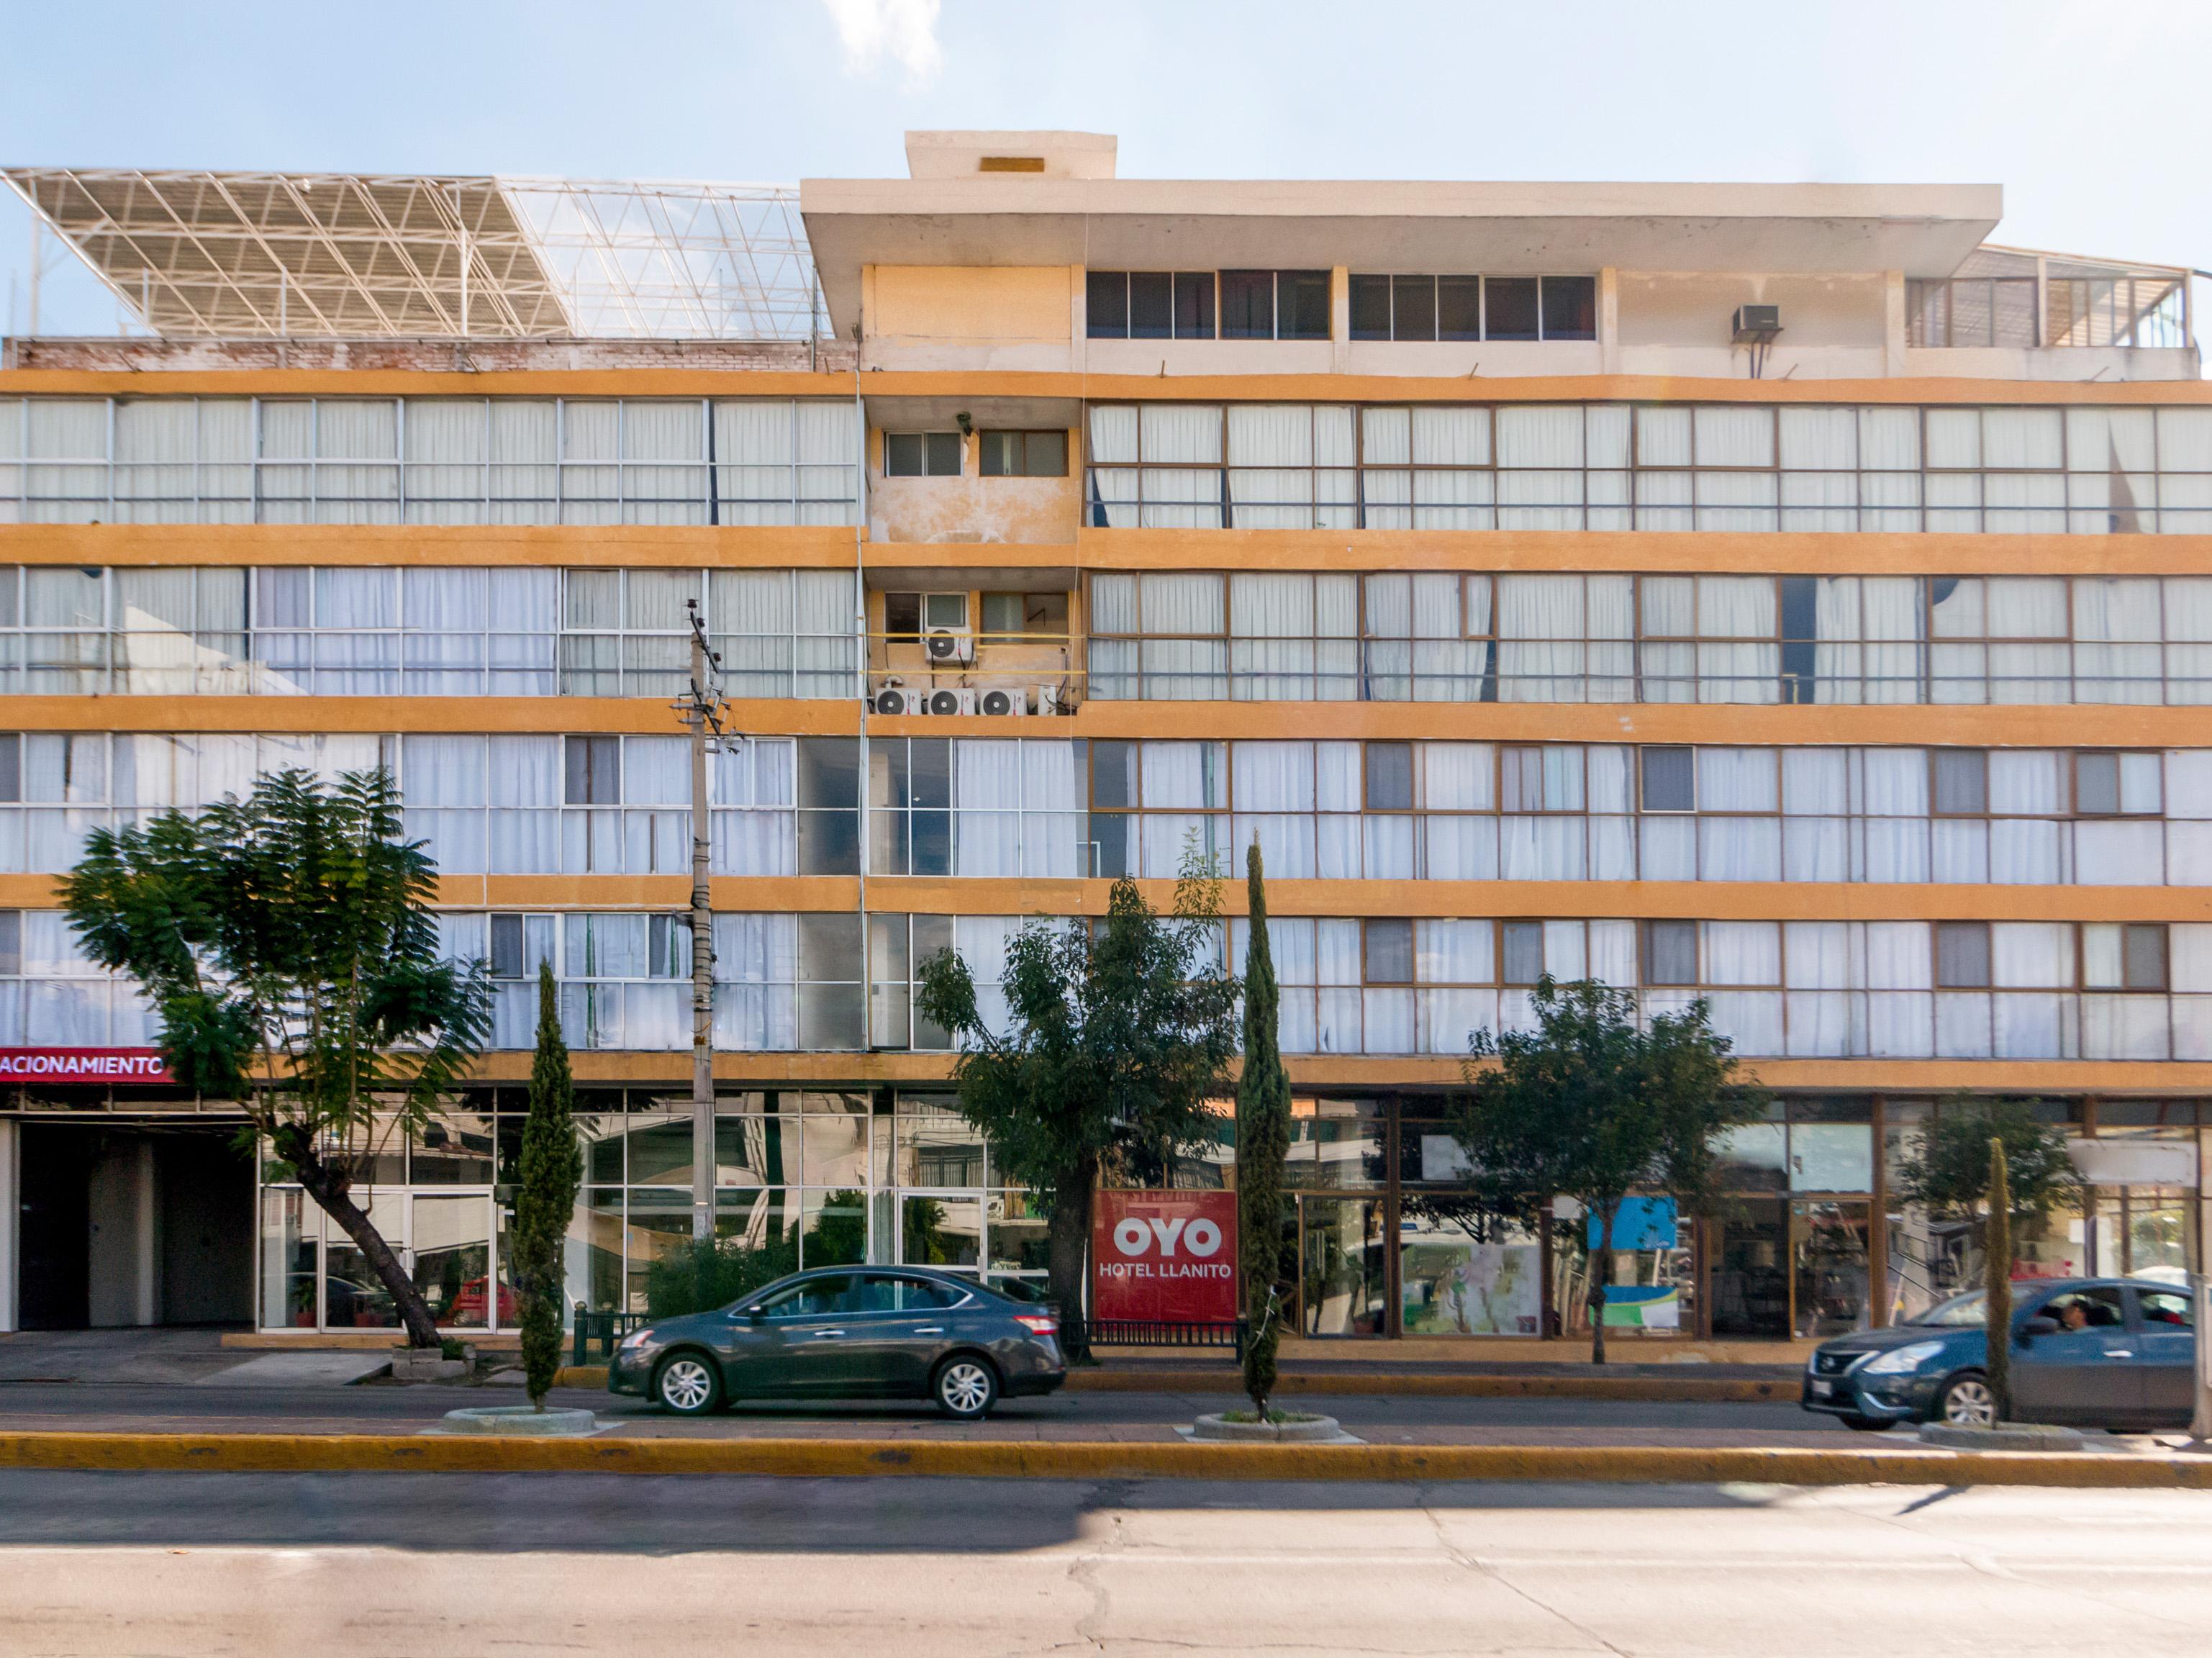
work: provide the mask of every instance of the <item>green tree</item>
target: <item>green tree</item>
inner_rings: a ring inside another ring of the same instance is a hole
[[[1283,1191],[1291,1128],[1289,1080],[1280,1058],[1278,1030],[1279,993],[1271,955],[1261,852],[1256,840],[1247,850],[1247,871],[1249,933],[1243,981],[1243,1058],[1237,1090],[1237,1175],[1240,1265],[1248,1331],[1243,1354],[1243,1381],[1255,1413],[1263,1420],[1278,1378],[1277,1358],[1285,1303],[1283,1278]]]
[[[1902,1161],[1896,1191],[1908,1202],[1924,1208],[1942,1220],[1986,1225],[1991,1166],[1989,1148],[1993,1142],[2002,1143],[2008,1180],[2005,1206],[2012,1233],[2047,1219],[2055,1211],[2079,1205],[2083,1182],[2070,1157],[2063,1128],[2043,1121],[2037,1101],[1981,1098],[1962,1096],[1947,1100],[1929,1127],[1917,1152]]]
[[[647,1265],[646,1287],[647,1316],[660,1318],[721,1309],[799,1268],[795,1242],[788,1233],[771,1232],[758,1244],[736,1238],[686,1238],[654,1257]]]
[[[1604,1266],[1625,1198],[1642,1187],[1670,1192],[1683,1213],[1709,1214],[1718,1200],[1718,1136],[1759,1116],[1765,1096],[1738,1072],[1729,1039],[1712,1031],[1703,998],[1681,1012],[1656,1014],[1640,1028],[1633,996],[1591,980],[1558,984],[1546,976],[1534,991],[1534,1030],[1476,1034],[1464,1070],[1466,1090],[1455,1107],[1454,1132],[1475,1169],[1474,1197],[1486,1209],[1534,1229],[1548,1224],[1553,1198],[1572,1198],[1584,1212],[1572,1229],[1585,1250],[1593,1363],[1604,1363]]]
[[[569,1054],[560,1029],[557,992],[550,963],[540,962],[538,989],[538,1019],[514,1205],[514,1233],[508,1248],[520,1297],[521,1351],[526,1387],[532,1403],[540,1410],[560,1364],[565,1290],[563,1250],[584,1167],[573,1117],[574,1094]]]
[[[1043,1195],[1048,1206],[1048,1276],[1070,1357],[1088,1358],[1083,1292],[1094,1194],[1103,1178],[1163,1169],[1176,1152],[1206,1144],[1212,1127],[1205,1102],[1222,1091],[1237,1042],[1237,983],[1219,965],[1220,886],[1209,867],[1188,857],[1170,916],[1156,914],[1132,879],[1115,882],[1103,924],[1032,922],[1009,944],[1001,983],[1011,1017],[1003,1036],[986,1023],[968,966],[953,951],[941,951],[920,968],[917,1006],[962,1045],[954,1069],[962,1116],[987,1137],[1000,1174]]]
[[[83,858],[62,885],[64,908],[92,960],[137,980],[159,1016],[161,1050],[179,1082],[206,1096],[237,1101],[256,1135],[352,1241],[392,1300],[413,1346],[439,1345],[434,1318],[419,1289],[351,1194],[358,1171],[407,1138],[416,1137],[467,1072],[489,1032],[490,993],[483,965],[441,959],[431,908],[437,872],[421,842],[406,841],[399,794],[386,770],[348,773],[329,786],[300,769],[262,776],[244,800],[231,796],[201,813],[166,811],[143,826],[93,831]]]
[[[2084,1184],[2068,1150],[2063,1128],[2045,1121],[2036,1102],[1961,1096],[1946,1102],[1914,1153],[1899,1169],[1898,1194],[1938,1218],[1980,1225],[1983,1243],[1987,1376],[1998,1421],[2009,1415],[2010,1281],[2016,1236],[2027,1227],[2081,1201]]]

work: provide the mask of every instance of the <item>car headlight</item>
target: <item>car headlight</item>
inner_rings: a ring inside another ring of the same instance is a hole
[[[619,1345],[621,1349],[625,1351],[642,1347],[651,1343],[656,1332],[650,1327],[645,1327],[634,1331],[623,1337]]]
[[[1936,1339],[1912,1343],[1878,1354],[1864,1366],[1863,1375],[1901,1375],[1914,1371],[1923,1363],[1943,1351],[1943,1344]]]

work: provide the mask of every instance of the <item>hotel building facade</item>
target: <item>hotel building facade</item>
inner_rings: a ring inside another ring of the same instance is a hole
[[[908,179],[810,181],[797,190],[14,169],[9,182],[114,289],[132,332],[8,342],[0,386],[0,1328],[207,1321],[313,1332],[390,1322],[373,1276],[302,1193],[235,1146],[235,1112],[145,1079],[148,1010],[80,957],[54,897],[88,829],[213,801],[271,768],[391,767],[441,871],[441,925],[499,984],[494,1052],[441,1125],[363,1173],[374,1218],[456,1330],[513,1321],[501,1254],[542,960],[557,973],[590,1145],[569,1264],[578,1304],[641,1309],[652,1260],[694,1230],[694,1171],[710,1168],[717,1230],[794,1238],[806,1262],[910,1260],[1012,1278],[1042,1272],[1042,1219],[949,1107],[947,1042],[912,1006],[915,966],[949,945],[991,983],[1011,933],[1033,918],[1097,915],[1122,874],[1164,903],[1184,851],[1265,848],[1294,1109],[1300,1328],[1323,1336],[1572,1332],[1579,1263],[1466,1218],[1445,1109],[1472,1032],[1522,1023],[1540,976],[1602,978],[1656,1012],[1701,995],[1777,1104],[1729,1141],[1730,1215],[1638,1239],[1604,1268],[1647,1333],[1802,1338],[1895,1319],[1973,1272],[1971,1239],[1903,1204],[1895,1175],[1932,1116],[1969,1096],[2027,1097],[2072,1138],[2091,1195],[2026,1246],[2034,1271],[2175,1275],[2203,1266],[2212,1085],[2212,431],[2182,270],[2000,246],[1994,186],[1180,183],[1115,178],[1113,141],[1076,133],[910,134]],[[688,604],[703,608],[738,737],[712,759],[716,1117],[710,1139],[690,1115]],[[1234,1181],[1229,1123],[1179,1182]]]

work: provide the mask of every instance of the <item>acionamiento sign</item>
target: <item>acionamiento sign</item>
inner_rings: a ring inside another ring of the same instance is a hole
[[[1098,1193],[1092,1244],[1093,1278],[1091,1317],[1101,1321],[1231,1322],[1237,1317],[1236,1209],[1235,1193],[1218,1191],[1108,1191]]]
[[[174,1080],[160,1051],[153,1048],[82,1048],[0,1047],[0,1082],[95,1083],[129,1082],[155,1084]]]

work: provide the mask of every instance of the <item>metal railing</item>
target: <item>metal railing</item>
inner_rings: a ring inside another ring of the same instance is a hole
[[[1189,1321],[1106,1320],[1091,1321],[1086,1328],[1091,1345],[1152,1346],[1231,1349],[1241,1363],[1249,1332],[1248,1321],[1241,1319],[1232,1321]]]
[[[647,1315],[635,1312],[589,1309],[579,1303],[574,1309],[571,1363],[580,1365],[611,1360],[617,1343],[623,1336],[647,1322]]]

